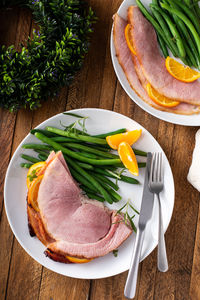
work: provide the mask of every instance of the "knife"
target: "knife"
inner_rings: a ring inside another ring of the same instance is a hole
[[[143,242],[146,225],[149,219],[151,218],[152,214],[154,199],[154,195],[150,192],[149,187],[149,177],[151,166],[152,155],[149,151],[147,155],[147,160],[145,176],[145,177],[142,200],[140,212],[138,228],[136,236],[136,240],[132,257],[129,271],[126,283],[124,292],[124,296],[128,299],[132,299],[135,295],[136,291],[137,278],[138,272],[138,268],[140,260],[141,251]]]

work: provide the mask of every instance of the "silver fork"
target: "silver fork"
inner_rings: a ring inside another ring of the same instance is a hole
[[[161,203],[159,193],[163,190],[164,184],[163,172],[162,163],[162,153],[155,153],[157,152],[153,153],[153,154],[150,173],[149,184],[150,191],[155,194],[156,194],[158,200],[159,208],[159,224],[158,245],[158,262],[157,260],[158,269],[162,272],[166,272],[168,269],[168,265],[166,249],[164,234],[163,225],[162,211],[161,207]]]

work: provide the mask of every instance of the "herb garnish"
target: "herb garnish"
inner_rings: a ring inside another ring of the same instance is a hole
[[[112,251],[114,252],[113,253],[114,257],[117,257],[118,255],[118,249],[116,249]]]
[[[135,216],[135,214],[132,216],[129,215],[128,210],[129,207],[135,212],[138,214],[140,213],[134,208],[132,204],[130,204],[130,199],[115,213],[118,214],[119,214],[123,216],[123,220],[120,221],[123,222],[127,225],[129,222],[131,226],[135,233],[137,230],[137,229],[133,221],[133,219]],[[122,210],[125,209],[125,213],[124,211],[122,215]]]
[[[29,179],[31,183],[36,177],[37,179],[36,170],[33,170],[30,175],[27,176]]]

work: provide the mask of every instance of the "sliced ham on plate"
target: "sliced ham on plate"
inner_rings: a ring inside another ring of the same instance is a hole
[[[141,65],[144,74],[148,82],[161,94],[171,99],[196,105],[200,105],[200,83],[198,80],[191,83],[185,83],[178,80],[171,76],[168,72],[165,66],[165,58],[161,56],[158,46],[157,40],[156,33],[152,25],[148,21],[142,14],[140,10],[137,6],[130,6],[128,10],[128,21],[133,27],[131,32],[137,57]]]
[[[53,259],[58,261],[67,262],[66,256],[70,256],[89,259],[105,255],[118,247],[130,235],[132,231],[130,227],[123,223],[123,219],[120,215],[116,215],[116,211],[110,210],[101,203],[95,200],[91,200],[84,196],[78,185],[72,177],[63,156],[61,152],[51,155],[45,170],[43,170],[44,176],[39,188],[37,202],[38,202],[39,212],[34,211],[32,207],[28,204],[28,209],[29,225],[32,230],[47,248],[46,254]]]
[[[188,115],[200,112],[200,108],[196,106],[184,103],[182,103],[175,107],[171,108],[163,107],[156,104],[148,95],[145,88],[147,81],[145,77],[142,69],[138,60],[136,56],[132,55],[127,45],[124,32],[127,22],[116,13],[113,18],[114,19],[113,34],[113,38],[115,47],[116,55],[130,85],[140,98],[148,104],[157,109],[164,111],[182,114]]]

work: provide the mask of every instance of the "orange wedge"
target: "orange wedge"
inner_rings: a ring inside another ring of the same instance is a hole
[[[141,135],[142,131],[141,129],[137,130],[129,131],[127,132],[105,137],[108,144],[112,149],[117,150],[120,143],[122,142],[126,142],[130,145],[131,145],[137,141]]]
[[[135,55],[136,55],[136,51],[135,51],[132,39],[131,32],[131,27],[133,27],[129,24],[127,24],[125,28],[125,40],[126,38],[127,45],[130,51]]]
[[[40,184],[42,180],[44,175],[41,175],[39,176],[33,180],[29,187],[28,194],[28,202],[33,208],[34,209],[37,211],[39,211],[39,209],[37,201],[38,193]]]
[[[42,167],[47,163],[45,161],[41,161],[41,162],[36,163],[29,168],[27,175],[27,179],[26,181],[28,189],[30,185],[37,176],[37,175]]]
[[[192,82],[200,78],[200,73],[194,70],[189,67],[182,64],[178,62],[174,59],[168,56],[166,59],[165,64],[168,72],[175,78],[181,81],[186,82]]]
[[[150,84],[151,83],[147,83],[146,87],[147,91],[148,94],[151,99],[156,103],[161,106],[166,107],[174,107],[178,105],[179,105],[180,102],[178,101],[173,100],[166,97],[158,93]]]
[[[86,263],[91,261],[93,259],[80,258],[68,256],[65,257],[71,262],[74,263]]]
[[[124,165],[130,172],[132,174],[136,176],[140,175],[139,174],[139,171],[137,162],[136,157],[130,145],[126,142],[121,142],[118,148],[118,153],[120,157],[120,158]]]

